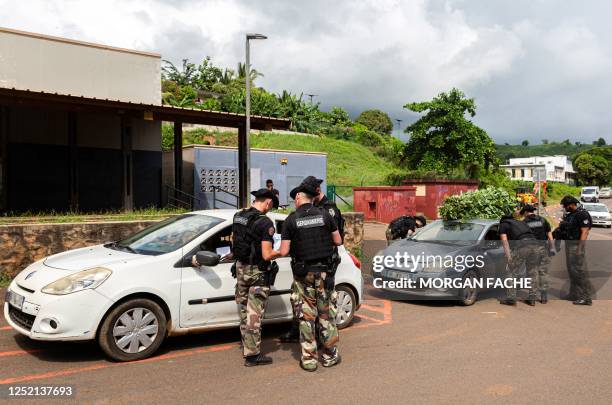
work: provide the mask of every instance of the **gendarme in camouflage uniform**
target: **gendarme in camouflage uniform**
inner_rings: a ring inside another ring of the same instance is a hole
[[[283,225],[281,249],[282,254],[291,254],[294,280],[292,299],[295,314],[299,321],[300,340],[302,351],[300,366],[307,371],[316,371],[319,361],[317,346],[316,325],[320,326],[319,337],[323,347],[321,359],[323,367],[330,367],[339,363],[340,359],[336,345],[339,339],[335,319],[335,313],[331,301],[331,296],[334,289],[334,275],[332,257],[336,245],[340,245],[342,241],[335,222],[327,210],[314,206],[311,201],[317,192],[318,183],[305,181],[289,193],[295,199],[297,209],[287,217]]]
[[[243,351],[245,358],[245,366],[254,366],[272,363],[272,359],[261,354],[261,327],[266,305],[270,292],[272,258],[278,257],[278,252],[272,250],[275,230],[273,223],[265,214],[273,205],[272,190],[262,189],[251,193],[256,199],[251,208],[241,210],[234,215],[232,228],[233,240],[233,254],[236,261],[236,282],[235,296],[239,312]]]

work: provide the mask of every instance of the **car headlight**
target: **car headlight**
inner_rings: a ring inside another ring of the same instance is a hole
[[[64,277],[49,284],[41,290],[44,293],[56,295],[64,295],[87,289],[94,289],[104,282],[113,272],[109,269],[101,267],[98,267],[89,269]]]

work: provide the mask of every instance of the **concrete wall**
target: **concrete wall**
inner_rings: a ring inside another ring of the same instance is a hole
[[[150,104],[161,104],[161,88],[160,84],[161,68],[161,59],[159,54],[128,50],[43,35],[0,28],[0,86],[4,87],[82,96]]]
[[[53,254],[76,248],[94,245],[124,238],[156,222],[157,221],[133,221],[129,222],[109,222],[57,224],[0,225],[0,272],[11,278],[31,263]],[[345,229],[345,245],[349,250],[361,246],[363,239],[363,213],[343,213],[346,222]]]

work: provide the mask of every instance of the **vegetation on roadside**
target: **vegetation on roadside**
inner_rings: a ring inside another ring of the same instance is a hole
[[[488,219],[498,219],[502,216],[512,213],[517,202],[515,197],[502,188],[497,188],[492,187],[468,192],[459,195],[450,196],[446,198],[444,202],[439,208],[439,212],[441,217],[446,220],[467,220],[475,218]]]
[[[158,208],[152,207],[150,208],[138,209],[131,212],[115,211],[106,211],[94,213],[64,212],[41,212],[35,213],[31,212],[15,213],[8,213],[0,217],[0,225],[51,223],[71,223],[111,221],[157,220],[166,218],[170,216],[186,212],[186,209],[172,208]]]

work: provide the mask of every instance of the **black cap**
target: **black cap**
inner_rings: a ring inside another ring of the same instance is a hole
[[[579,199],[578,201],[575,197],[569,196],[565,196],[560,202],[563,207],[565,207],[572,204],[579,204]]]
[[[414,217],[416,221],[417,220],[421,222],[423,226],[425,226],[427,222],[425,217],[421,215],[418,215]]]
[[[274,195],[272,191],[266,188],[261,188],[261,189],[254,191],[250,192],[254,197],[259,198],[274,199]]]
[[[525,204],[520,210],[520,214],[522,215],[526,212],[534,212],[538,209],[536,207],[530,204]]]
[[[291,190],[290,195],[292,199],[296,199],[295,198],[298,192],[303,192],[313,197],[319,194],[317,190],[320,186],[320,182],[313,176],[307,176],[301,183],[300,185],[295,188]]]

